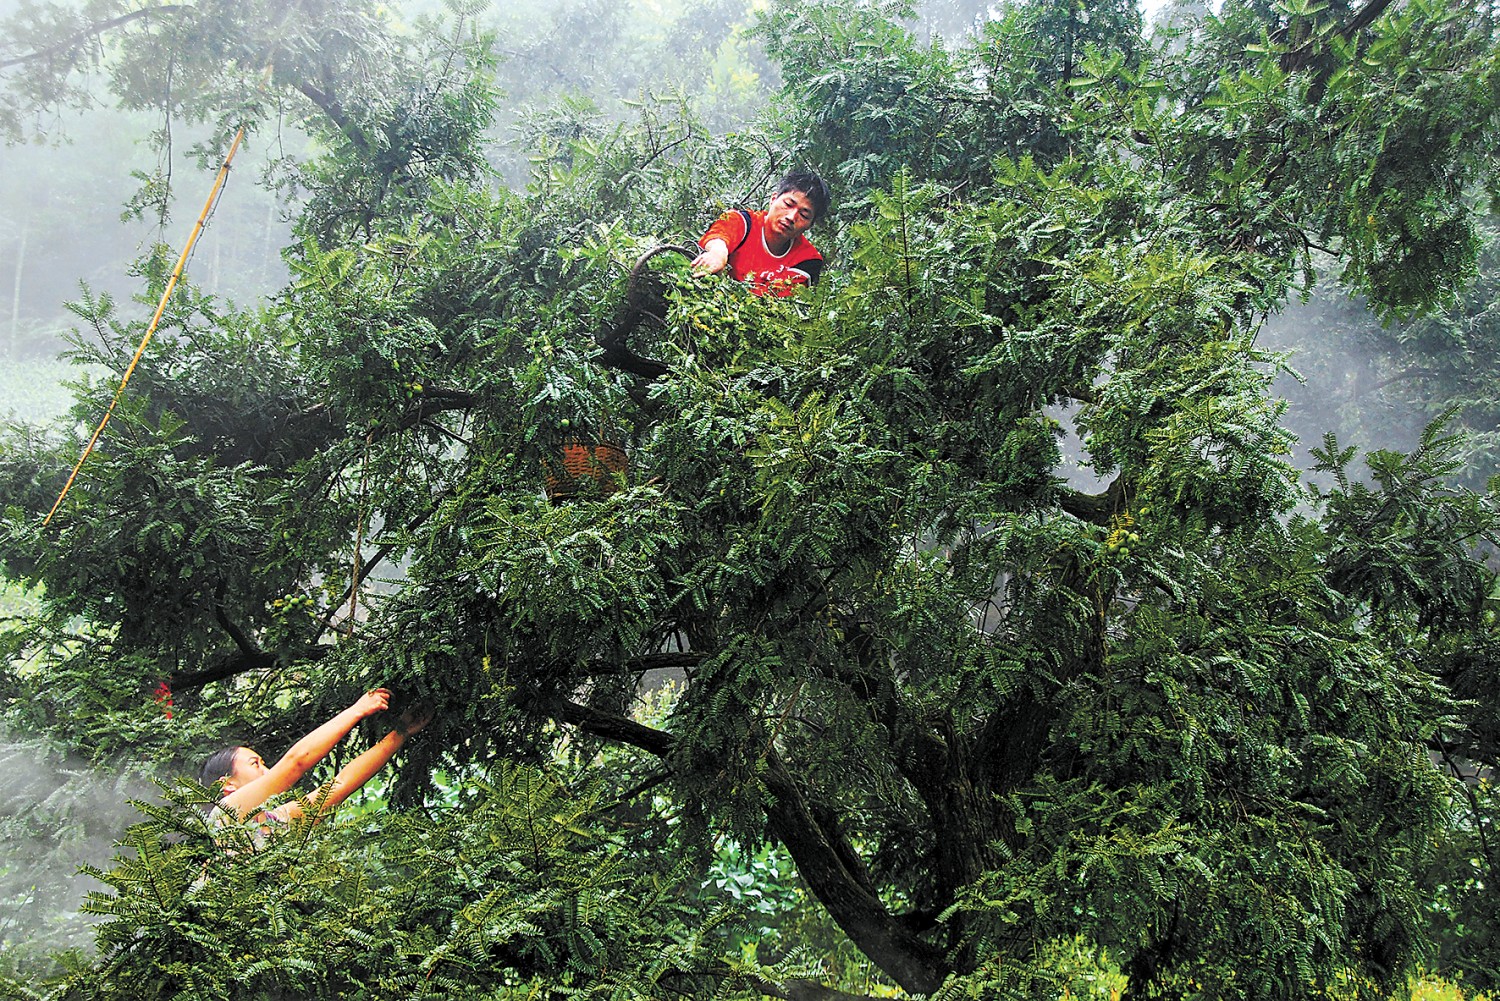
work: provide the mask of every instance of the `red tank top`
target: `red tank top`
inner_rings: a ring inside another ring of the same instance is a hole
[[[732,210],[721,215],[698,242],[704,249],[713,239],[721,239],[729,249],[728,269],[734,278],[751,284],[756,294],[763,294],[768,291],[778,295],[790,295],[797,284],[814,284],[821,270],[822,256],[805,236],[800,234],[787,251],[779,256],[771,252],[765,238],[765,212]],[[746,227],[747,215],[749,219],[748,233]]]

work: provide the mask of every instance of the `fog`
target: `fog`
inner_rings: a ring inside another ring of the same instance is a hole
[[[85,286],[125,303],[140,290],[140,281],[130,273],[135,262],[158,244],[181,252],[213,181],[188,158],[186,140],[168,157],[157,157],[144,142],[156,124],[144,117],[100,109],[59,124],[60,145],[27,145],[2,148],[4,184],[0,192],[0,286],[8,294],[2,311],[5,353],[10,358],[48,357],[57,351],[61,335],[77,321],[64,307]],[[189,278],[207,291],[248,302],[273,291],[286,277],[279,253],[290,233],[272,197],[254,183],[266,151],[252,147],[234,170],[189,263]],[[167,213],[123,214],[148,177],[168,173],[176,179]]]
[[[142,818],[128,801],[152,796],[156,790],[144,780],[63,755],[45,740],[0,737],[0,841],[5,847],[0,859],[0,953],[36,955],[55,949],[89,947],[87,919],[77,910],[87,894],[103,889],[101,884],[77,870],[84,865],[104,866],[110,860],[116,840],[128,825]]]

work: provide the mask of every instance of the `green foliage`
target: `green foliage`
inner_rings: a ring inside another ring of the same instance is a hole
[[[134,853],[108,872],[99,958],[70,974],[77,996],[114,991],[111,963],[129,963],[163,995],[574,992],[621,995],[856,986],[934,996],[1038,997],[1122,985],[1128,997],[1291,998],[1388,995],[1425,963],[1492,971],[1493,801],[1454,771],[1496,766],[1494,499],[1450,486],[1457,442],[1436,424],[1409,455],[1372,451],[1368,484],[1333,439],[1320,454],[1327,488],[1303,487],[1270,385],[1284,359],[1256,345],[1260,325],[1333,253],[1344,283],[1391,312],[1437,305],[1472,268],[1468,196],[1492,178],[1494,26],[1435,1],[1359,21],[1346,6],[1230,5],[1155,51],[1129,4],[1018,3],[961,45],[919,44],[893,4],[822,2],[772,7],[756,29],[788,86],[754,130],[709,137],[686,101],[659,101],[613,123],[587,95],[524,117],[535,167],[525,191],[494,191],[478,180],[495,67],[483,36],[378,33],[355,46],[356,7],[291,37],[275,73],[306,88],[314,54],[343,72],[378,61],[329,128],[284,292],[252,312],[188,288],[174,304],[106,441],[50,528],[39,527],[105,390],[87,386],[71,423],[9,430],[0,476],[5,573],[43,587],[40,611],[7,628],[9,719],[98,756],[152,754],[181,761],[231,736],[274,750],[377,682],[438,709],[385,798],[404,812],[370,828],[294,829],[263,853],[219,853],[202,822],[164,807],[129,836]],[[687,241],[726,203],[761,199],[767,173],[803,160],[839,179],[836,214],[814,235],[836,266],[814,290],[764,299],[664,254],[625,277],[653,246]],[[578,438],[623,446],[630,466],[603,488],[554,504],[541,489],[555,447]],[[118,371],[141,329],[104,296],[76,306],[102,346],[78,353]],[[632,348],[669,366],[652,381],[607,366],[596,335],[629,327]],[[559,746],[595,776],[576,797],[512,761],[552,762]],[[646,676],[682,671],[682,695],[645,721],[632,713]],[[755,906],[746,928],[728,928],[700,893],[721,883]],[[166,677],[180,702],[169,726],[143,694]],[[148,291],[163,281],[161,254],[142,265]],[[852,947],[880,966],[883,985],[848,957]]]
[[[107,888],[91,895],[84,909],[97,916],[98,963],[62,973],[42,990],[48,998],[301,996],[306,997],[638,997],[687,988],[715,964],[710,951],[728,915],[680,894],[681,874],[632,854],[595,826],[599,804],[587,794],[579,798],[534,770],[504,767],[489,779],[469,775],[463,803],[432,815],[389,814],[360,823],[299,824],[276,835],[258,852],[237,828],[212,829],[196,807],[203,800],[190,790],[176,791],[161,805],[140,804],[148,819],[127,830],[111,867],[88,870]]]

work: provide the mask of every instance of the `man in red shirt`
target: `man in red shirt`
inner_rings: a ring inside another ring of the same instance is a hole
[[[750,282],[756,295],[769,291],[777,295],[791,295],[796,286],[815,284],[822,270],[823,258],[803,233],[829,210],[830,195],[828,185],[817,174],[796,171],[784,177],[765,211],[730,210],[719,217],[697,243],[703,250],[691,263],[699,274],[715,274],[727,268],[735,279]]]

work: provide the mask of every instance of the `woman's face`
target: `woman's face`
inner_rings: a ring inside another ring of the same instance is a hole
[[[241,787],[265,774],[267,769],[262,758],[258,753],[247,747],[238,747],[235,752],[232,761],[232,768],[223,785],[223,791],[228,792]]]

